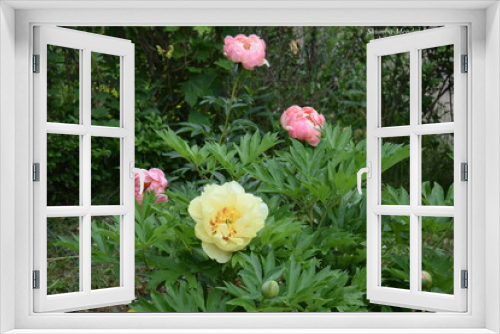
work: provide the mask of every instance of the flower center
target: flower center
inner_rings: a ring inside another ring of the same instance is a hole
[[[217,212],[214,218],[210,221],[211,229],[213,235],[220,233],[223,239],[227,240],[231,237],[236,233],[236,229],[233,224],[241,217],[241,214],[234,208],[223,207],[222,209]]]
[[[243,46],[245,50],[250,50],[251,46],[251,45],[250,41],[246,40],[245,40],[243,41],[242,42]]]

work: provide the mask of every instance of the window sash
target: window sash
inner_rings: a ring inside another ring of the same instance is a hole
[[[467,162],[466,128],[467,94],[467,75],[462,73],[460,63],[462,54],[467,54],[465,39],[466,27],[455,26],[434,29],[370,41],[367,47],[367,160],[372,167],[372,176],[367,182],[367,298],[374,303],[425,310],[452,311],[466,312],[467,308],[467,290],[461,288],[460,272],[467,269],[467,183],[460,180],[461,162]],[[421,76],[420,50],[445,45],[454,45],[454,123],[420,124],[420,116]],[[420,291],[421,263],[421,240],[420,221],[423,216],[433,216],[454,217],[454,295],[447,295]],[[454,207],[421,206],[421,135],[454,133]],[[410,290],[405,290],[381,286],[381,215],[408,215],[410,219]],[[410,122],[409,126],[381,127],[381,57],[402,52],[410,52]],[[395,136],[410,136],[410,205],[403,206],[381,205],[381,139]]]
[[[34,289],[34,312],[69,311],[128,303],[135,298],[134,219],[134,175],[128,170],[134,164],[134,116],[134,45],[129,41],[61,28],[41,26],[35,27],[34,46],[34,54],[40,54],[40,73],[34,74],[34,161],[40,163],[40,182],[34,183],[34,270],[40,270],[40,289]],[[53,45],[80,50],[80,105],[79,109],[80,124],[47,123],[47,45]],[[47,217],[80,217],[79,259],[79,291],[70,293],[47,295]],[[47,134],[79,135],[80,139],[80,206],[47,207]],[[120,287],[91,290],[91,217],[98,215],[120,215]],[[91,125],[91,52],[96,52],[120,56],[120,127],[115,128]],[[120,148],[120,185],[121,205],[91,206],[91,141],[92,136],[117,138],[121,140]]]

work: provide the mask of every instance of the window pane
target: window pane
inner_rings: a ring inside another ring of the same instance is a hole
[[[422,143],[422,205],[445,206],[454,206],[454,190],[453,186],[454,178],[454,134],[442,134],[440,135],[426,135],[421,137]]]
[[[79,111],[79,105],[80,101],[79,96],[79,71],[80,50],[51,45],[47,45],[47,121],[52,122],[76,124],[80,124]]]
[[[91,103],[92,107],[91,116],[92,118],[91,123],[92,125],[120,127],[120,57],[116,56],[92,52],[91,57],[91,74],[92,86]]]
[[[422,124],[446,122],[454,122],[453,107],[454,85],[454,48],[452,44],[447,46],[443,46],[421,50],[422,81]]]
[[[421,290],[439,293],[454,294],[454,269],[453,265],[454,261],[454,219],[451,217],[421,217],[422,235],[422,285]]]
[[[381,169],[382,173],[381,177],[382,205],[410,205],[410,199],[409,195],[410,191],[410,164],[409,151],[410,137],[394,137],[392,138],[381,138],[382,156]],[[406,157],[397,162],[402,156],[406,156]]]
[[[409,52],[383,56],[382,55],[381,60],[381,127],[409,125],[410,123],[410,56]]]
[[[92,181],[91,190],[92,196],[91,205],[120,205],[120,145],[121,141],[119,138],[97,137],[91,137],[92,158],[91,162],[92,172]]]
[[[73,292],[79,291],[79,241],[80,217],[69,217],[67,218],[47,218],[47,294],[49,295]]]
[[[76,206],[80,205],[80,180],[79,175],[80,165],[80,137],[75,135],[47,134],[47,206]]]
[[[409,275],[410,269],[410,217],[406,216],[381,216],[381,234],[382,238],[381,253],[381,269],[382,279],[381,277],[382,286],[395,288],[406,289],[410,289],[410,279]]]
[[[120,286],[120,216],[93,216],[91,224],[92,246],[92,260],[91,289],[100,289]]]

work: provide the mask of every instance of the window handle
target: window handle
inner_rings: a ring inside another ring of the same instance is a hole
[[[362,181],[361,181],[363,172],[364,173],[367,173],[367,178],[371,178],[371,162],[369,162],[368,161],[367,166],[368,167],[362,168],[357,172],[357,186],[359,194],[362,194],[361,185]]]
[[[135,177],[135,173],[137,173],[139,174],[140,182],[140,189],[139,194],[142,194],[144,190],[144,185],[145,179],[144,170],[139,168],[135,168],[133,162],[130,162],[129,164],[130,176],[133,180]]]

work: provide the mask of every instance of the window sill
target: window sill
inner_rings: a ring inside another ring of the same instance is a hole
[[[158,329],[140,330],[136,329],[124,330],[102,330],[96,329],[92,330],[74,329],[73,330],[61,329],[52,330],[48,329],[41,330],[35,329],[25,329],[21,330],[10,330],[4,334],[161,334],[240,334],[373,334],[383,333],[386,334],[476,334],[494,334],[495,332],[485,329],[205,329]]]

